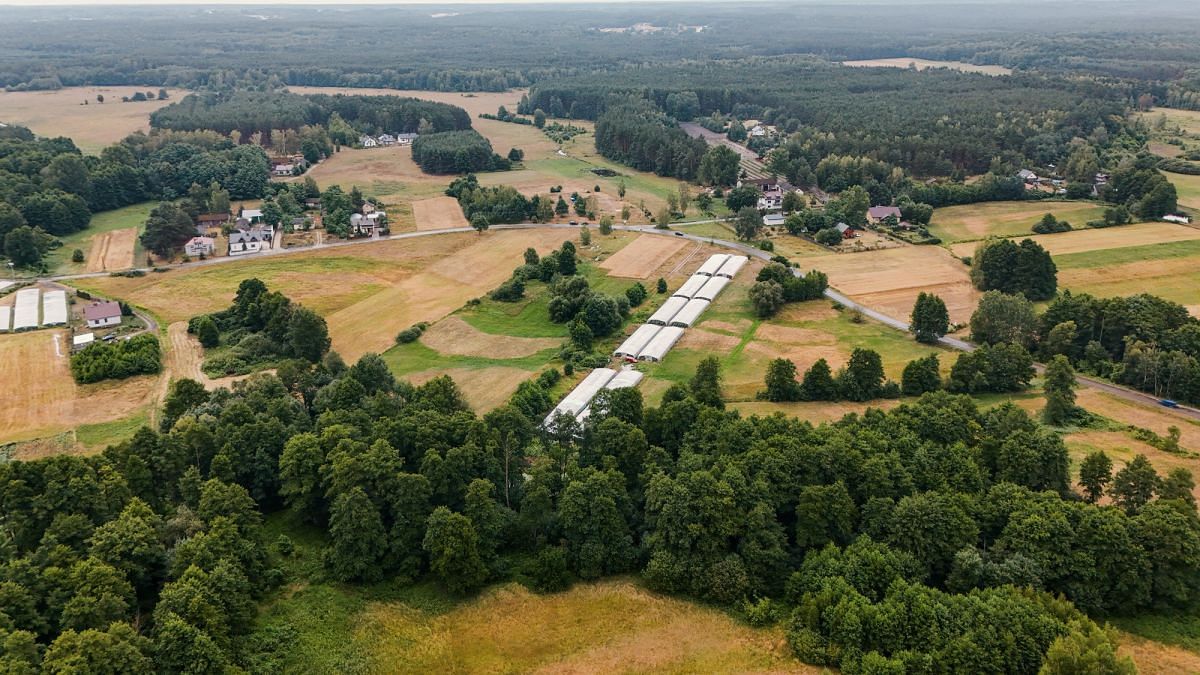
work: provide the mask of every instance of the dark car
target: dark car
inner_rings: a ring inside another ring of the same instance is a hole
[[[674,232],[675,236],[677,236],[681,237],[685,236],[684,233],[680,232]]]
[[[1175,401],[1170,399],[1163,399],[1159,401],[1159,404],[1165,407],[1172,408],[1180,408],[1179,404]]]
[[[569,221],[569,225],[576,226],[574,225],[578,225],[578,222],[574,220],[570,220],[572,221]]]

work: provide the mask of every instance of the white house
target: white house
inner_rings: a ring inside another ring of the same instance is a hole
[[[288,163],[286,164],[279,164],[274,166],[273,173],[275,177],[286,177],[294,175],[295,165]]]
[[[377,140],[378,144],[385,146],[390,146],[396,144],[396,138],[390,134],[385,133],[379,136]]]
[[[72,351],[78,351],[93,343],[95,339],[93,333],[81,333],[83,334],[75,335],[72,339]]]
[[[364,148],[373,148],[379,145],[378,141],[373,137],[364,135],[359,138],[360,145]]]
[[[84,317],[89,328],[101,328],[120,324],[122,316],[121,308],[118,302],[113,301],[97,302],[92,303],[84,308]]]
[[[414,142],[418,135],[419,134],[413,133],[404,133],[396,135],[396,142],[400,145],[410,145]]]
[[[243,209],[241,213],[240,218],[244,219],[252,224],[262,221],[263,216],[261,209]]]
[[[269,228],[257,227],[252,227],[246,230],[236,230],[229,235],[229,255],[234,256],[255,253],[272,248],[273,234]]]
[[[204,236],[196,236],[191,239],[185,244],[184,249],[185,254],[189,256],[196,257],[203,255],[207,256],[212,254],[215,248],[215,241],[212,237]]]

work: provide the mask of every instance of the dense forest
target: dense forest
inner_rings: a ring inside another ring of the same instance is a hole
[[[321,125],[335,135],[347,124],[354,132],[371,134],[390,133],[442,132],[469,129],[472,124],[466,111],[456,106],[411,98],[388,96],[304,95],[280,91],[233,90],[190,95],[151,114],[151,127],[181,131],[212,130],[227,135],[236,131],[242,139],[249,139],[257,132],[264,142],[270,142],[272,131],[280,129],[299,130],[307,126]],[[343,143],[357,142],[357,133],[350,133],[350,139],[338,139]]]
[[[424,134],[420,136],[412,143],[412,158],[426,173],[439,174],[471,173],[481,171],[499,171],[511,169],[511,161],[495,153],[489,141],[473,129]]]
[[[632,102],[612,107],[598,116],[595,128],[595,146],[602,155],[640,170],[691,181],[698,177],[701,161],[708,147],[703,140],[689,137],[662,114],[636,102]]]
[[[295,632],[255,630],[255,604],[284,582],[276,562],[291,542],[263,540],[262,517],[286,508],[326,533],[325,575],[344,582],[433,580],[456,595],[514,576],[541,590],[558,590],[575,580],[638,572],[651,588],[728,606],[758,621],[781,621],[798,658],[855,672],[926,672],[937,666],[976,672],[1037,673],[1043,662],[1108,639],[1083,612],[1096,616],[1195,606],[1200,589],[1200,523],[1183,474],[1162,478],[1141,457],[1098,480],[1114,504],[1100,505],[1073,492],[1062,439],[1010,403],[982,412],[971,399],[938,392],[886,412],[872,411],[818,427],[782,416],[745,418],[722,409],[717,361],[702,363],[691,383],[670,388],[659,407],[646,407],[636,388],[604,393],[584,430],[562,423],[548,436],[534,425],[553,404],[546,391],[558,374],[524,384],[509,404],[478,418],[445,376],[418,387],[395,381],[380,357],[368,354],[349,368],[332,353],[318,362],[286,361],[276,371],[212,393],[188,379],[172,383],[159,430],[146,429],[99,455],[0,464],[0,508],[5,555],[0,567],[0,659],[8,670],[38,666],[53,673],[79,663],[140,672],[218,671],[232,664],[252,672],[278,672]]]

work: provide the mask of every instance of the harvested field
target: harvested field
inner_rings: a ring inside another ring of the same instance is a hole
[[[1062,255],[1107,249],[1142,246],[1153,244],[1200,239],[1200,229],[1164,222],[1150,222],[1124,226],[1096,229],[1081,229],[1057,234],[1029,236],[1053,255]],[[975,242],[966,242],[949,247],[955,256],[971,256],[979,244]]]
[[[1200,111],[1160,107],[1156,107],[1151,110],[1140,114],[1141,119],[1153,127],[1158,120],[1165,119],[1165,125],[1168,130],[1178,129],[1185,133],[1200,133]]]
[[[1180,447],[1200,453],[1200,424],[1170,413],[1153,406],[1143,405],[1122,399],[1093,389],[1082,388],[1077,391],[1077,403],[1088,410],[1122,423],[1149,429],[1162,436],[1167,436],[1169,426],[1177,426],[1181,432]]]
[[[630,582],[618,580],[576,585],[569,591],[539,596],[514,583],[485,592],[480,598],[438,616],[428,616],[400,603],[371,603],[361,616],[355,642],[370,646],[368,671],[415,672],[637,673],[658,672],[821,673],[791,657],[780,631],[748,628],[719,611],[680,600],[655,595]]]
[[[1012,69],[998,65],[979,65],[958,61],[943,61],[904,57],[889,58],[849,61],[844,61],[843,65],[854,67],[888,67],[906,69],[913,66],[918,70],[925,70],[931,68],[944,68],[963,72],[978,73],[995,76],[1012,74]]]
[[[891,410],[902,403],[898,400],[881,400],[867,403],[843,402],[813,402],[775,403],[764,401],[747,401],[733,403],[729,406],[746,416],[752,415],[767,416],[777,413],[809,421],[815,424],[838,421],[850,413],[862,414],[869,409]]]
[[[1176,187],[1178,195],[1178,202],[1179,206],[1189,208],[1200,212],[1200,176],[1166,172],[1165,174],[1168,178]]]
[[[468,223],[457,200],[447,196],[442,196],[412,202],[411,206],[417,230],[421,231],[468,227]]]
[[[1047,213],[1053,214],[1056,218],[1067,221],[1075,227],[1081,227],[1088,221],[1102,217],[1104,208],[1092,202],[1048,201],[1025,201],[991,202],[939,208],[935,210],[929,229],[931,233],[948,243],[979,240],[991,236],[1009,236],[1032,235],[1031,227]]]
[[[1075,292],[1086,292],[1101,297],[1125,296],[1145,292],[1192,307],[1200,300],[1200,264],[1200,254],[1188,257],[1169,259],[1149,259],[1133,262],[1120,263],[1095,260],[1096,264],[1078,267],[1065,265],[1060,267],[1058,275],[1059,287],[1070,289]]]
[[[1120,644],[1118,651],[1120,655],[1128,655],[1133,659],[1140,675],[1190,675],[1200,672],[1200,654],[1183,648],[1145,639],[1122,631],[1119,636]]]
[[[498,359],[511,359],[531,356],[547,349],[553,349],[561,345],[561,340],[550,338],[515,337],[506,335],[495,335],[482,332],[457,316],[450,316],[437,322],[424,332],[420,339],[423,344],[442,354],[461,356],[473,356]]]
[[[1176,157],[1184,153],[1179,146],[1171,144],[1151,141],[1148,145],[1148,148],[1151,153],[1160,157],[1169,158]]]
[[[639,279],[646,279],[659,269],[662,264],[688,245],[687,241],[681,238],[643,234],[607,259],[600,263],[599,267],[608,271],[611,276]]]
[[[909,316],[918,293],[922,291],[935,293],[945,301],[952,322],[967,322],[981,294],[972,287],[969,278],[969,268],[940,248],[931,246],[905,246],[899,248],[851,254],[837,254],[813,257],[806,260],[807,265],[828,274],[831,286],[867,306],[893,317],[904,318]]]
[[[134,227],[115,230],[96,235],[92,240],[91,247],[85,260],[87,272],[115,271],[128,269],[134,266],[134,256],[138,235],[138,229]]]
[[[0,92],[0,108],[3,112],[4,122],[28,127],[37,134],[48,137],[65,136],[71,138],[84,153],[97,154],[104,147],[119,141],[131,133],[149,130],[149,116],[151,112],[183,97],[188,92],[178,89],[168,89],[170,101],[121,102],[122,97],[153,90],[157,95],[158,87],[106,86],[102,87],[72,87],[51,91]],[[97,95],[104,95],[105,103],[101,104],[96,101]]]
[[[401,378],[418,385],[445,374],[452,378],[474,411],[484,413],[504,404],[522,382],[533,377],[533,373],[520,368],[501,366],[491,366],[479,368],[443,368],[409,374]]]
[[[399,199],[410,200],[441,195],[449,181],[448,177],[425,174],[413,160],[410,146],[365,149],[345,148],[310,169],[305,175],[313,177],[321,186],[338,184],[348,191],[351,186],[358,186],[366,197],[374,197],[388,202]]]
[[[0,396],[0,443],[48,437],[80,426],[122,418],[153,403],[156,377],[148,376],[81,386],[75,384],[70,373],[67,352],[68,336],[65,330],[52,330],[0,336],[0,380],[6,383]]]

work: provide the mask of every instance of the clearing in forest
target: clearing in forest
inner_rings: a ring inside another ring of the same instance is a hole
[[[133,227],[114,230],[98,234],[92,239],[90,250],[85,256],[86,272],[116,271],[128,269],[134,266],[134,258],[138,235],[138,228]]]
[[[442,354],[500,359],[512,359],[531,356],[547,349],[553,349],[561,345],[561,340],[553,338],[538,338],[491,334],[481,331],[457,316],[449,316],[432,325],[422,334],[420,341],[426,346]]]
[[[475,413],[483,414],[505,404],[521,383],[531,378],[533,373],[522,368],[496,365],[476,368],[463,367],[441,368],[407,374],[401,378],[415,385],[419,385],[437,377],[445,375],[451,377]]]
[[[931,68],[944,68],[964,72],[977,73],[996,76],[1001,75],[1010,75],[1013,71],[1008,67],[997,65],[980,65],[957,61],[944,61],[905,57],[886,58],[849,61],[844,61],[843,65],[854,67],[889,67],[906,69],[913,66],[918,70],[925,70]]]
[[[607,270],[611,276],[639,279],[647,279],[665,262],[690,243],[682,238],[643,234],[610,257],[599,264],[601,268]]]
[[[1200,239],[1200,229],[1167,222],[1148,222],[1129,225],[1105,228],[1084,228],[1056,234],[1032,235],[1028,238],[1033,239],[1053,255],[1063,255],[1085,252]],[[949,247],[955,256],[972,256],[979,242],[966,242]]]
[[[185,96],[187,91],[168,88],[170,99],[135,102],[122,102],[120,98],[152,89],[128,86],[72,87],[51,91],[0,92],[0,105],[5,123],[26,126],[39,135],[49,137],[65,136],[72,139],[83,152],[93,154],[137,131],[149,131],[149,113]],[[97,101],[97,95],[102,95],[106,101],[102,104]],[[151,90],[157,95],[158,87]]]
[[[469,223],[466,219],[457,200],[447,196],[442,196],[415,201],[411,204],[417,230],[421,231],[468,227]]]

